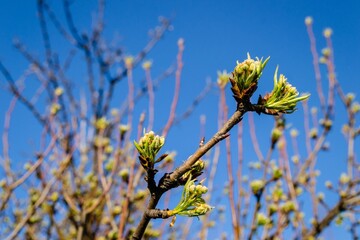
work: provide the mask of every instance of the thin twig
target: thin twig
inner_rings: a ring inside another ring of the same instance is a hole
[[[307,30],[310,42],[310,47],[313,59],[313,64],[315,75],[316,82],[317,86],[317,91],[320,102],[321,108],[323,113],[325,113],[325,99],[322,87],[321,76],[319,64],[319,56],[316,49],[316,39],[313,32],[312,25],[313,24],[309,24],[305,26],[307,26]]]
[[[129,177],[127,190],[125,199],[124,199],[122,207],[122,213],[119,224],[118,233],[119,231],[118,240],[124,239],[125,235],[124,234],[126,223],[130,213],[129,208],[131,197],[136,186],[134,183],[135,173],[135,166],[136,162],[135,159],[136,149],[134,149],[131,159],[132,159],[129,171]],[[140,117],[137,131],[138,135],[137,139],[140,139],[145,118],[145,116],[143,113]]]
[[[61,163],[60,167],[53,178],[49,180],[47,184],[43,189],[37,201],[31,206],[29,208],[26,215],[22,217],[20,221],[6,239],[7,240],[11,240],[15,238],[23,228],[30,218],[35,212],[38,207],[45,201],[47,196],[51,189],[51,188],[56,181],[62,176],[62,174],[67,167],[70,160],[72,156],[72,152],[71,154],[66,156],[66,157]],[[76,150],[75,145],[73,151],[75,148]]]
[[[147,85],[149,100],[148,113],[149,111],[148,123],[147,131],[148,129],[148,131],[152,130],[153,126],[154,118],[154,103],[155,99],[153,85],[150,68],[146,68],[145,71]]]
[[[230,139],[229,137],[225,139],[226,149],[226,153],[228,178],[228,196],[230,204],[230,208],[232,225],[234,237],[234,239],[240,239],[239,225],[238,220],[239,217],[236,210],[234,192],[234,180],[232,163],[231,154],[231,146]],[[228,108],[226,104],[225,97],[225,92],[223,88],[221,92],[221,97],[224,113],[224,117],[227,117],[228,113]]]
[[[45,119],[39,112],[35,107],[35,106],[28,101],[21,93],[21,92],[17,86],[16,85],[14,80],[8,71],[2,63],[0,60],[0,72],[2,72],[9,84],[11,92],[17,97],[18,97],[19,101],[25,105],[39,122],[42,124],[40,125],[44,125],[46,124],[46,120]]]
[[[174,96],[172,102],[168,120],[162,132],[162,135],[166,137],[174,121],[175,115],[175,113],[179,97],[180,87],[181,74],[183,66],[182,55],[183,55],[184,47],[184,40],[179,38],[178,43],[178,49],[179,47],[177,58],[177,69],[175,75],[175,85]]]
[[[163,193],[177,186],[180,178],[183,174],[190,170],[194,163],[200,159],[203,155],[219,142],[227,137],[229,132],[236,124],[240,122],[242,118],[246,111],[245,109],[240,109],[235,112],[219,131],[205,144],[201,147],[192,155],[179,167],[173,172],[169,174],[165,174],[163,178],[160,181],[157,194],[150,199],[147,209],[153,209],[155,208]],[[134,239],[141,239],[144,233],[147,226],[151,219],[145,212],[142,218],[132,237]]]
[[[255,125],[254,122],[253,114],[254,113],[250,112],[248,117],[249,127],[252,144],[254,148],[256,154],[259,160],[259,161],[264,162],[264,158],[260,148],[259,145],[256,135]]]

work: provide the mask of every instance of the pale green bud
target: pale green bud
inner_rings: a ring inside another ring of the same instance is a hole
[[[294,138],[298,136],[299,134],[298,130],[295,129],[291,129],[290,133],[291,137],[293,137]]]
[[[264,188],[264,184],[265,185],[263,180],[252,180],[254,181],[250,182],[250,186],[252,190],[253,193],[256,194]]]
[[[287,82],[287,78],[281,73],[278,79],[278,69],[277,67],[274,76],[274,87],[271,93],[266,94],[264,98],[260,101],[266,109],[267,113],[271,114],[284,113],[293,113],[296,109],[296,104],[301,101],[306,100],[311,94],[304,94],[300,96],[296,88],[291,85],[291,84]]]
[[[272,196],[272,200],[275,202],[279,202],[281,199],[283,195],[283,190],[281,188],[277,187],[273,190]]]
[[[194,216],[204,215],[205,214],[214,208],[206,204],[201,204],[195,208],[195,214]]]
[[[276,204],[271,204],[268,206],[270,215],[271,215],[277,212],[278,210],[278,208]]]
[[[346,173],[342,173],[340,177],[339,182],[344,185],[350,182],[351,179],[350,178]]]
[[[127,69],[131,69],[133,66],[134,61],[134,57],[130,56],[128,56],[124,58],[124,62]]]
[[[61,108],[60,104],[56,103],[53,103],[50,107],[50,111],[51,115],[55,115],[59,112]]]
[[[218,71],[217,73],[218,77],[217,79],[217,83],[220,88],[225,88],[225,87],[229,81],[230,75],[226,70],[221,71],[223,72]]]
[[[296,210],[296,206],[294,202],[290,201],[285,202],[281,207],[281,210],[286,213],[288,213]]]
[[[331,50],[328,48],[324,48],[323,50],[322,48],[322,53],[323,57],[328,58],[329,58],[331,54]]]
[[[119,128],[120,133],[123,134],[130,130],[130,129],[129,125],[120,124],[118,128]]]
[[[300,157],[297,155],[295,155],[291,157],[291,159],[294,164],[298,164],[300,160]]]
[[[191,185],[190,187],[189,185],[189,191],[190,193],[194,193],[196,189],[196,186],[195,185]]]
[[[263,213],[259,213],[261,212],[257,213],[256,218],[256,222],[258,226],[263,226],[269,223],[270,221],[268,217]]]
[[[152,61],[150,60],[146,60],[148,61],[144,61],[142,65],[142,68],[145,70],[149,70],[152,66]]]
[[[252,59],[248,53],[248,58],[242,62],[237,62],[237,66],[235,67],[233,72],[233,76],[230,80],[232,87],[231,89],[234,97],[237,102],[240,102],[246,99],[247,101],[251,97],[257,88],[257,84],[260,77],[265,66],[269,59],[268,57],[266,60],[256,58],[256,60]]]
[[[339,215],[338,216],[335,220],[335,224],[339,226],[342,225],[343,221],[343,217],[341,214]]]
[[[277,167],[273,167],[272,172],[273,170],[273,176],[274,180],[277,180],[281,178],[283,174],[282,170]]]
[[[123,181],[127,182],[129,177],[129,170],[126,168],[124,168],[120,170],[118,174],[122,179]]]
[[[332,183],[330,182],[332,181],[327,181],[326,180],[325,185],[328,189],[332,189],[333,187]]]
[[[152,131],[145,133],[143,137],[141,138],[140,138],[139,142],[134,141],[134,144],[140,155],[142,159],[141,163],[144,168],[147,169],[154,164],[156,154],[160,151],[165,142],[165,138],[161,136],[157,135]],[[149,164],[144,161],[148,161],[151,163]]]
[[[296,187],[295,191],[297,196],[301,195],[303,192],[303,188],[301,187]]]
[[[354,102],[351,107],[351,110],[353,114],[355,114],[359,112],[360,110],[360,104],[358,102]]]
[[[322,126],[327,130],[330,130],[332,126],[333,122],[332,124],[332,120],[328,119],[320,119],[320,121],[319,121]]]
[[[330,28],[325,28],[323,32],[324,37],[326,38],[330,38],[333,33],[332,29]]]
[[[115,215],[119,215],[121,212],[122,211],[121,206],[117,205],[115,205],[112,210],[112,213]]]
[[[310,134],[310,138],[315,139],[318,137],[318,132],[317,128],[312,128],[310,131],[309,136]]]
[[[305,19],[305,23],[307,26],[312,25],[313,21],[313,18],[311,16],[307,16]]]
[[[323,192],[319,192],[317,196],[317,197],[319,201],[323,201],[325,197],[324,193]]]
[[[5,187],[7,183],[5,179],[1,179],[0,182],[0,188],[4,188]]]
[[[54,94],[58,97],[62,95],[64,91],[64,89],[60,87],[58,87],[54,90]]]
[[[54,192],[50,195],[49,199],[54,202],[56,202],[57,201],[59,197],[59,193],[58,192]]]
[[[271,136],[271,142],[273,147],[282,135],[282,131],[278,128],[274,128],[272,131]]]
[[[102,118],[98,118],[95,122],[95,124],[94,124],[96,129],[100,130],[104,130],[109,124],[109,123],[105,117],[100,117]]]

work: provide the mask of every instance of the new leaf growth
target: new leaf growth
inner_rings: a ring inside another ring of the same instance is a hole
[[[306,99],[311,95],[307,94],[303,94],[302,96],[299,96],[299,93],[296,88],[287,82],[287,78],[282,74],[280,74],[279,80],[277,76],[278,68],[276,68],[274,76],[274,87],[271,93],[266,94],[262,101],[262,102],[268,113],[272,114],[281,113],[285,113],[289,114],[295,111],[297,102],[302,101]]]
[[[256,60],[252,59],[248,52],[248,58],[242,62],[237,62],[237,65],[232,73],[233,78],[229,78],[232,86],[231,89],[233,93],[233,96],[238,103],[249,101],[250,98],[256,90],[258,82],[262,74],[262,72],[270,58],[269,56],[264,62],[262,58],[260,59],[256,58]]]
[[[155,162],[159,162],[157,161],[159,160],[155,161],[156,154],[160,151],[165,142],[165,138],[161,136],[157,135],[152,131],[143,134],[145,135],[141,138],[140,138],[139,142],[134,141],[134,144],[139,153],[139,157],[141,165],[142,165],[145,170],[152,169],[154,165]]]
[[[274,76],[274,87],[271,93],[266,94],[264,98],[260,96],[257,105],[250,105],[250,99],[258,87],[258,82],[267,63],[270,57],[269,57],[264,60],[256,57],[254,61],[248,53],[248,58],[242,62],[238,62],[232,73],[230,80],[232,87],[233,96],[238,104],[238,108],[240,106],[248,108],[244,111],[255,111],[259,113],[264,113],[274,115],[281,113],[289,114],[295,111],[297,103],[306,99],[311,95],[307,94],[300,96],[296,88],[289,83],[283,74],[281,74],[278,80],[278,68],[276,68]]]
[[[209,211],[214,207],[212,207],[205,203],[205,201],[202,196],[204,194],[208,191],[207,187],[202,185],[201,181],[197,186],[195,183],[195,179],[191,179],[191,177],[190,177],[184,187],[181,199],[178,205],[172,210],[171,211],[171,215],[175,215],[175,214],[187,216],[191,217],[203,215]]]

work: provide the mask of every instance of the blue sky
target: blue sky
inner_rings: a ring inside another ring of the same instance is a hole
[[[166,34],[164,38],[149,56],[154,62],[153,75],[159,75],[166,67],[175,62],[177,50],[176,42],[180,37],[185,39],[184,65],[178,114],[182,113],[203,88],[209,78],[216,82],[216,71],[225,69],[231,71],[237,61],[246,58],[247,51],[253,56],[271,56],[256,94],[264,94],[272,89],[272,78],[275,67],[279,65],[279,71],[287,76],[290,83],[296,86],[300,92],[309,92],[313,95],[309,101],[311,106],[318,105],[309,42],[304,22],[305,16],[312,16],[314,20],[314,30],[319,51],[326,45],[321,33],[325,27],[331,27],[334,33],[333,40],[337,78],[346,93],[350,91],[360,94],[360,30],[360,1],[311,0],[289,1],[284,0],[244,1],[188,1],[147,1],[143,0],[123,1],[110,0],[107,5],[105,23],[105,38],[110,41],[117,38],[127,54],[136,54],[147,42],[149,29],[157,25],[159,15],[173,19],[174,30]],[[41,36],[36,17],[36,1],[2,1],[0,12],[0,60],[6,65],[17,79],[27,64],[11,45],[15,36],[20,39],[34,55],[44,59]],[[218,92],[212,91],[190,118],[173,128],[166,143],[166,148],[178,151],[178,163],[187,158],[197,146],[199,141],[199,116],[206,113],[207,118],[206,137],[210,138],[216,129]],[[19,144],[11,149],[19,164],[22,160],[21,156],[30,157],[38,143],[33,136],[38,126],[25,109],[18,105],[14,115],[10,140]],[[344,158],[345,146],[339,131],[344,118],[343,108],[337,101],[335,121],[336,131],[328,137],[334,147],[330,155],[323,154],[331,163],[318,162],[320,169],[330,165],[335,168],[323,170],[320,178],[324,180],[335,176],[343,170],[338,165],[344,166],[335,158]],[[173,82],[170,78],[160,86],[156,98],[157,107],[155,128],[161,128],[165,121],[172,97]],[[91,14],[96,6],[96,1],[77,0],[73,6],[74,18],[79,30],[86,30],[91,23]],[[268,137],[273,121],[269,116],[254,116],[263,152],[268,149]],[[10,100],[10,94],[6,91],[4,78],[0,75],[0,116],[4,115]],[[288,122],[302,131],[302,111],[300,106],[298,111],[290,116]],[[64,53],[69,49],[54,37],[53,47]],[[255,157],[249,141],[244,141],[249,151],[247,159],[253,161]],[[229,88],[227,91],[229,108],[236,109]],[[78,89],[83,88],[80,82],[83,78],[82,74],[74,70],[73,77],[79,80]],[[48,1],[62,14],[62,6],[55,1]],[[225,164],[219,167],[219,172],[225,173]],[[326,74],[324,66],[321,72],[325,80]],[[219,181],[225,181],[224,176],[220,174]],[[26,85],[32,90],[31,80]],[[0,123],[1,127],[4,120],[2,116]],[[135,109],[139,113],[144,109]],[[117,103],[113,102],[115,108]]]

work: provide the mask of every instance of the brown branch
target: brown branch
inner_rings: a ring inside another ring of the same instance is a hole
[[[39,18],[39,23],[43,40],[43,44],[44,46],[46,59],[47,67],[46,71],[42,70],[45,75],[46,75],[48,80],[53,87],[52,91],[55,89],[58,88],[59,84],[58,83],[57,74],[55,74],[55,68],[52,48],[51,47],[51,43],[48,29],[44,14],[44,0],[38,0],[37,3],[37,10]],[[62,96],[55,96],[56,95],[51,92],[50,97],[50,99],[57,98],[58,98],[59,102],[61,106],[61,111],[60,113],[64,122],[68,122],[68,118],[65,104]]]
[[[4,163],[4,168],[7,179],[7,181],[13,181],[13,174],[11,168],[11,163],[9,153],[9,135],[10,125],[12,113],[15,107],[16,103],[18,99],[15,95],[10,103],[7,111],[5,115],[4,124],[4,128],[2,136]]]
[[[322,148],[323,145],[326,139],[326,136],[329,131],[325,129],[324,130],[321,136],[318,138],[314,147],[310,154],[308,156],[304,163],[301,167],[300,170],[295,179],[298,180],[300,176],[303,176],[308,169],[315,160],[317,156],[317,155]]]
[[[234,193],[234,183],[233,168],[231,158],[231,147],[230,138],[226,138],[225,142],[226,152],[226,162],[228,177],[228,197],[230,205],[231,219],[234,237],[234,239],[240,239],[240,236],[238,218],[239,217],[237,211],[236,212]],[[221,103],[224,114],[223,116],[225,121],[228,115],[228,107],[226,103],[226,100],[224,88],[220,88],[221,99]]]
[[[128,107],[127,120],[127,124],[130,130],[131,128],[132,130],[132,124],[133,124],[132,120],[133,118],[134,104],[135,106],[134,99],[134,89],[133,74],[133,70],[132,65],[131,63],[129,67],[128,65],[127,77],[128,81]],[[129,140],[128,138],[130,137],[130,131],[126,136],[126,142],[130,141]]]
[[[84,52],[86,65],[87,69],[88,79],[88,85],[91,98],[91,104],[93,111],[93,113],[96,113],[97,103],[98,103],[98,99],[96,96],[95,84],[94,82],[95,80],[93,67],[92,54],[88,37],[84,34],[80,35],[74,23],[72,14],[70,10],[70,1],[68,0],[64,0],[63,3],[66,21],[72,36],[75,39],[76,43],[75,45]]]
[[[240,122],[246,110],[241,108],[236,111],[217,133],[205,144],[202,147],[198,148],[196,152],[187,159],[181,166],[177,168],[174,172],[165,174],[161,180],[157,188],[155,193],[150,199],[147,209],[154,209],[159,201],[163,193],[179,185],[179,181],[182,175],[191,169],[192,165],[198,160],[214,146],[219,142],[229,136],[228,132],[238,123]],[[141,239],[144,233],[147,226],[151,219],[145,212],[141,220],[132,237],[132,239]]]
[[[63,173],[68,166],[69,161],[71,160],[73,151],[73,150],[76,149],[75,145],[72,151],[69,155],[66,156],[66,157],[61,163],[58,170],[52,179],[49,180],[47,184],[43,189],[37,201],[31,207],[30,205],[26,215],[22,217],[20,221],[6,239],[6,240],[10,240],[14,239],[18,235],[30,218],[46,199],[50,191],[52,186],[56,183],[58,179],[60,179]]]
[[[329,210],[324,218],[317,223],[315,223],[313,227],[308,231],[306,231],[303,235],[303,239],[308,239],[311,237],[315,237],[319,235],[338,215],[339,214],[345,210],[345,199],[343,198],[341,198],[337,204],[330,210]]]
[[[127,187],[126,196],[124,200],[123,199],[122,209],[122,213],[119,224],[119,228],[118,240],[123,239],[124,236],[123,236],[127,220],[129,216],[130,212],[129,207],[131,203],[131,198],[134,190],[136,186],[134,183],[135,175],[135,163],[136,165],[135,157],[136,149],[134,149],[133,155],[131,158],[132,160],[130,164],[129,175],[128,185]],[[140,139],[141,134],[145,118],[144,114],[143,113],[140,117],[137,132],[138,130],[138,135],[137,139]]]
[[[69,54],[68,58],[65,61],[63,66],[60,66],[60,63],[55,66],[58,73],[58,75],[59,79],[64,87],[64,92],[68,99],[70,104],[70,112],[72,116],[77,116],[80,112],[79,105],[74,96],[72,90],[73,90],[71,84],[65,75],[66,70],[70,64],[75,54],[74,48]]]
[[[14,40],[14,46],[33,67],[33,70],[36,74],[36,72],[40,72],[45,76],[46,76],[50,79],[52,79],[54,75],[49,69],[45,66],[35,57],[28,51],[23,43],[18,40]],[[50,82],[46,81],[43,81],[44,86],[46,90],[48,96],[50,100],[52,100],[54,95],[51,86]]]
[[[256,221],[257,215],[261,208],[261,198],[264,189],[261,189],[256,195],[255,193],[256,200],[256,204],[253,212],[252,221],[251,227],[249,235],[247,239],[250,240],[251,240],[254,234],[256,233],[257,227]]]
[[[52,10],[50,6],[45,2],[43,4],[44,9],[49,17],[50,20],[61,35],[63,35],[66,40],[75,45],[76,41],[75,40],[66,30],[60,22],[53,11]]]
[[[316,82],[317,86],[317,91],[320,101],[321,108],[323,113],[325,113],[325,99],[322,87],[321,78],[321,76],[319,64],[319,57],[316,48],[316,39],[313,32],[312,25],[313,24],[309,24],[308,26],[307,24],[307,30],[310,42],[310,47],[313,59],[313,64],[315,75]]]
[[[238,135],[237,139],[238,143],[237,148],[238,146],[238,164],[237,175],[238,193],[239,195],[237,205],[238,218],[239,230],[239,237],[243,236],[242,235],[242,227],[241,222],[242,208],[243,194],[242,196],[244,189],[242,184],[243,182],[242,178],[243,164],[244,157],[243,140],[243,122],[238,123]]]
[[[47,23],[44,16],[44,0],[37,0],[37,11],[39,18],[39,22],[41,33],[43,40],[43,45],[45,50],[46,60],[50,68],[52,67],[52,62],[53,64],[52,57],[52,53],[50,40],[49,33],[47,27]]]
[[[162,132],[162,135],[166,137],[174,121],[176,108],[177,106],[179,95],[180,89],[181,71],[182,73],[183,63],[182,59],[184,48],[184,40],[179,38],[178,43],[178,49],[179,47],[177,58],[177,69],[175,75],[176,75],[175,84],[174,96],[172,102],[168,120]]]
[[[171,191],[169,191],[165,194],[164,199],[163,208],[167,209],[169,205],[171,198]],[[168,163],[166,168],[165,171],[169,172],[172,168],[173,170],[174,162],[173,160],[171,163]],[[167,223],[164,220],[159,228],[164,234],[165,231],[164,230]]]
[[[304,123],[305,139],[307,154],[310,154],[311,152],[311,139],[310,132],[309,117],[309,113],[308,100],[307,102],[306,100],[302,102],[302,104],[304,115]],[[315,127],[317,126],[312,126]]]
[[[148,217],[156,219],[154,218],[160,218],[164,219],[168,218],[172,216],[169,211],[169,210],[152,209],[148,209],[147,208],[146,213],[148,216]]]
[[[48,155],[55,145],[57,139],[58,138],[54,137],[50,140],[50,142],[48,146],[44,151],[42,154],[38,154],[37,159],[37,161],[19,178],[15,181],[10,184],[6,189],[5,195],[4,196],[0,205],[0,211],[4,210],[8,201],[9,201],[10,197],[12,193],[15,189],[26,181],[39,167],[43,162],[44,158]]]
[[[257,139],[255,126],[254,122],[253,113],[249,113],[249,117],[248,118],[250,133],[252,144],[254,148],[254,150],[258,158],[261,162],[264,162],[264,158],[260,148],[259,145],[259,143]]]
[[[166,179],[161,187],[168,190],[167,187],[177,182],[180,177],[186,172],[190,170],[193,164],[198,160],[214,146],[219,142],[226,138],[229,134],[228,133],[233,127],[241,121],[244,114],[245,114],[246,110],[242,109],[236,111],[216,134],[205,144],[197,150],[194,154],[190,156],[184,164],[179,167],[171,174],[167,175]]]
[[[332,117],[334,113],[335,99],[334,100],[335,94],[335,87],[336,81],[335,72],[335,68],[333,56],[334,56],[333,51],[331,39],[330,37],[326,37],[327,46],[330,50],[330,55],[329,59],[327,59],[326,63],[328,74],[329,85],[328,94],[328,98],[327,107],[326,118],[328,118]]]
[[[220,158],[220,145],[216,145],[214,148],[214,152],[212,160],[211,165],[209,176],[207,184],[208,188],[208,202],[210,202],[213,192],[214,185],[214,181],[217,170],[218,162]],[[223,101],[219,100],[218,109],[218,120],[217,118],[218,125],[218,129],[220,129],[226,119],[223,116],[224,114],[222,102]],[[200,233],[200,239],[207,239],[208,228],[206,226],[208,223],[209,219],[209,215],[205,215],[205,218],[203,222],[203,226]]]
[[[41,125],[45,125],[46,124],[46,120],[39,112],[32,103],[29,102],[28,99],[21,94],[21,92],[16,85],[14,80],[9,72],[2,63],[0,60],[0,70],[9,84],[11,92],[18,98],[20,102],[24,104],[30,111],[34,116],[41,124]]]
[[[72,14],[70,10],[70,1],[68,0],[63,0],[63,4],[66,20],[68,26],[71,34],[72,36],[76,41],[77,46],[81,48],[85,47],[84,46],[84,40],[80,35],[73,21]]]
[[[145,71],[147,85],[149,100],[149,104],[148,109],[149,113],[149,117],[147,131],[148,131],[152,130],[153,126],[154,118],[154,103],[155,99],[153,85],[150,68],[146,68]]]

